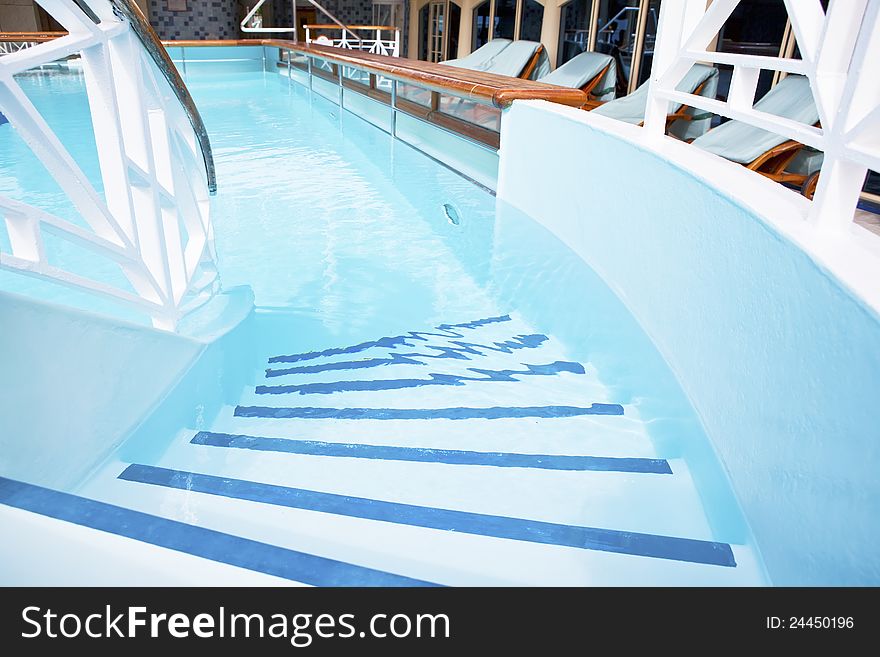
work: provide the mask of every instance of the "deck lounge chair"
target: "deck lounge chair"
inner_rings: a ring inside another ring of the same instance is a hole
[[[481,70],[496,74],[535,80],[549,73],[550,69],[549,60],[542,44],[533,41],[519,40],[513,42],[489,60],[488,65]]]
[[[788,166],[802,148],[802,144],[779,135],[732,119],[691,142],[696,146],[732,161],[737,162],[776,181],[802,184],[806,175],[802,172],[786,172]],[[757,110],[809,125],[816,125],[819,120],[818,113],[808,79],[800,75],[788,75],[753,106]]]
[[[631,94],[597,106],[591,112],[633,124],[639,125],[643,123],[646,109],[648,84],[644,82]],[[708,131],[711,114],[698,111],[680,105],[667,116],[667,124],[671,133],[682,139],[694,138]],[[718,71],[715,67],[695,64],[675,88],[679,91],[714,98],[717,89]]]
[[[521,40],[511,42],[503,39],[494,39],[470,55],[460,59],[446,61],[441,64],[502,75],[527,79],[535,79],[549,73],[549,61],[542,44],[537,42]],[[483,51],[491,46],[491,50]],[[492,49],[497,51],[491,55]],[[480,55],[472,59],[472,55]]]
[[[468,55],[464,57],[440,62],[445,65],[474,70],[484,70],[484,66],[488,65],[489,61],[513,42],[510,39],[498,38],[490,41]]]
[[[609,55],[596,52],[583,52],[548,74],[538,78],[539,82],[580,89],[589,94],[591,98],[598,100],[611,100],[615,97],[616,73],[616,65],[614,59]]]

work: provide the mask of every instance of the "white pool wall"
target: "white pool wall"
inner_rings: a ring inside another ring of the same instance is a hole
[[[72,491],[134,432],[142,441],[128,441],[143,451],[144,444],[161,447],[160,437],[168,435],[168,426],[195,425],[194,408],[209,421],[226,398],[234,397],[237,391],[226,389],[220,373],[240,370],[248,364],[248,322],[253,306],[253,295],[248,288],[232,288],[188,320],[189,335],[178,334],[0,291],[0,371],[4,384],[0,405],[0,475],[52,488]],[[177,391],[174,404],[164,402],[172,391]],[[157,417],[153,411],[162,403],[164,411]]]
[[[777,226],[793,222],[807,201],[739,167],[681,144],[636,144],[640,129],[540,101],[516,102],[503,116],[498,197],[542,223],[592,266],[628,307],[666,359],[695,408],[732,483],[760,547],[773,582],[778,585],[880,584],[880,560],[875,549],[880,537],[880,481],[876,476],[880,459],[880,320],[870,304],[818,263],[822,254],[810,256]],[[867,262],[867,254],[852,253],[851,262]],[[712,176],[724,190],[706,181],[702,176]]]
[[[22,479],[35,484],[62,489],[73,487],[105,456],[109,454],[160,399],[200,355],[205,345],[181,336],[11,294],[0,292],[0,353],[4,394],[0,396],[0,476]]]

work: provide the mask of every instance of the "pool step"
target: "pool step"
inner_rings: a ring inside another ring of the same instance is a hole
[[[653,458],[658,456],[644,425],[630,408],[621,416],[590,415],[561,417],[447,419],[443,418],[407,419],[271,418],[235,416],[236,406],[222,408],[212,426],[214,430],[223,433],[334,442],[358,443],[374,445],[490,452],[538,453],[542,454]]]
[[[132,508],[154,512],[224,532],[231,529],[252,541],[271,542],[282,547],[393,574],[450,585],[516,585],[683,584],[711,583],[721,585],[755,584],[760,582],[750,553],[739,547],[698,540],[627,533],[467,512],[459,513],[427,507],[413,507],[367,499],[340,499],[336,495],[220,476],[148,466],[120,464],[117,478],[101,487],[100,494]],[[634,554],[647,547],[662,551],[651,556]]]
[[[301,352],[293,352],[272,355],[267,359],[268,367],[287,367],[339,360],[346,360],[373,357],[387,358],[396,353],[413,353],[426,354],[432,358],[442,357],[468,360],[475,356],[506,353],[517,351],[525,345],[544,344],[549,339],[545,335],[543,340],[518,340],[516,336],[527,336],[536,334],[527,325],[507,314],[456,324],[443,324],[427,330],[410,331],[382,337],[351,345]]]
[[[619,465],[616,470],[571,470],[450,464],[434,461],[404,461],[268,452],[193,444],[181,436],[153,465],[163,468],[274,486],[288,487],[386,502],[555,523],[705,539],[713,538],[687,469],[682,461],[654,462],[657,473]]]
[[[304,455],[309,456],[363,459],[382,461],[430,463],[453,465],[486,466],[572,471],[597,471],[666,474],[672,474],[669,464],[665,459],[596,456],[579,456],[548,454],[531,454],[504,452],[487,452],[355,443],[345,443],[200,431],[190,440],[191,444],[267,453]]]
[[[62,519],[173,550],[305,584],[576,585],[762,585],[762,569],[753,549],[716,540],[685,462],[657,452],[636,406],[618,404],[590,364],[571,361],[558,343],[513,317],[500,316],[311,352],[279,354],[267,359],[253,386],[218,414],[209,427],[181,430],[168,443],[161,437],[125,448],[125,460],[110,460],[80,489],[76,505],[97,511]],[[33,512],[52,514],[51,504]]]
[[[429,583],[281,547],[210,529],[206,527],[136,510],[137,505],[120,506],[0,477],[0,505],[65,522],[211,561],[230,565],[255,573],[312,585],[335,586],[425,586]]]
[[[400,460],[346,455],[345,443],[321,443],[322,454],[292,452],[283,447],[294,440],[277,437],[260,449],[251,449],[252,440],[234,447],[235,436],[217,432],[181,432],[155,465],[117,463],[93,481],[84,494],[260,541],[270,541],[283,547],[410,578],[451,585],[532,584],[560,585],[591,584],[757,584],[761,580],[749,550],[714,542],[686,467],[681,461],[635,457],[633,462],[647,467],[611,470],[574,470],[451,463],[436,460],[430,451],[428,460]]]
[[[241,406],[353,408],[394,408],[431,409],[455,407],[465,408],[508,407],[589,407],[597,403],[617,406],[607,395],[607,391],[600,383],[586,375],[551,370],[534,376],[512,375],[514,380],[502,381],[483,373],[489,370],[483,370],[471,378],[435,373],[419,376],[382,380],[340,380],[317,383],[272,382],[268,385],[261,384],[245,392],[240,402]],[[491,370],[493,377],[499,372],[511,372],[515,370]],[[525,371],[527,367],[539,367],[528,365],[515,371]]]

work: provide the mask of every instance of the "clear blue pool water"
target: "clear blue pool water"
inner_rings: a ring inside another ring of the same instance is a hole
[[[243,478],[432,507],[466,508],[509,518],[519,512],[540,520],[731,543],[749,582],[761,581],[759,560],[752,553],[747,528],[706,437],[670,371],[625,307],[595,272],[538,224],[502,203],[489,192],[327,100],[273,72],[223,70],[220,63],[201,73],[191,67],[187,81],[211,135],[220,187],[212,208],[222,286],[251,286],[258,307],[247,336],[248,364],[228,374],[235,392],[186,427],[137,435],[77,489],[88,496],[147,510],[161,508],[179,518],[195,518],[228,530],[217,511],[118,487],[130,464]],[[654,474],[629,474],[621,477],[505,478],[466,469],[452,478],[435,477],[420,464],[390,470],[358,470],[357,459],[339,459],[313,468],[305,455],[242,464],[192,440],[193,431],[208,431],[221,436],[242,434],[415,448],[659,459],[673,463],[674,485]],[[72,70],[24,76],[21,84],[100,190],[99,176],[81,75]],[[0,126],[0,192],[75,221],[81,221],[9,126]],[[46,283],[0,272],[0,288],[142,322],[135,314]],[[59,264],[125,285],[114,267],[66,247],[51,245]],[[510,408],[584,409],[594,404],[621,409],[620,417],[548,411],[517,416]],[[349,553],[331,550],[351,528],[329,527],[315,545],[351,562]],[[503,409],[496,419],[471,415],[470,425],[451,418],[449,409]],[[340,414],[339,409],[397,409],[393,419]],[[268,517],[254,534],[271,543],[278,518]],[[413,484],[424,478],[432,492],[413,491]],[[265,369],[296,369],[267,376]],[[203,405],[185,396],[177,403]]]

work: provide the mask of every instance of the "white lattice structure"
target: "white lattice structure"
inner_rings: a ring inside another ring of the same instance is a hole
[[[880,171],[880,86],[877,82],[880,63],[880,3],[875,0],[838,0],[831,2],[827,15],[819,0],[784,0],[802,59],[770,57],[716,52],[708,50],[720,29],[740,0],[664,0],[654,55],[645,128],[655,139],[664,133],[667,108],[670,102],[696,107],[776,133],[824,152],[824,160],[816,193],[807,216],[819,230],[848,229],[868,170]],[[809,80],[819,113],[821,127],[809,126],[753,109],[759,73],[763,69],[805,75]],[[676,86],[695,62],[709,62],[734,66],[727,102],[676,91]]]
[[[12,252],[0,252],[0,268],[45,279],[114,300],[147,313],[157,328],[174,330],[180,317],[209,299],[218,288],[208,196],[213,186],[213,167],[205,135],[194,128],[201,124],[194,107],[183,108],[179,94],[186,92],[175,73],[162,72],[141,39],[155,36],[131,0],[79,0],[79,5],[71,0],[39,0],[40,5],[68,30],[68,35],[0,57],[0,109],[88,225],[87,229],[27,204],[0,196],[0,213],[5,221]],[[59,139],[12,76],[46,63],[75,54],[81,55],[104,192],[99,194]],[[84,277],[48,262],[43,237],[45,231],[117,263],[131,285],[131,291]]]
[[[0,56],[14,53],[28,48],[37,45],[37,42],[29,41],[0,41]]]
[[[350,30],[362,37],[357,41],[345,30],[341,29],[334,25],[305,25],[306,42],[366,52],[374,54],[396,57],[400,56],[400,29],[392,26],[346,26]],[[313,36],[313,32],[317,30],[338,32],[329,37],[325,35]]]

